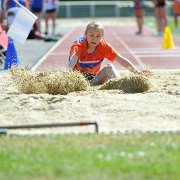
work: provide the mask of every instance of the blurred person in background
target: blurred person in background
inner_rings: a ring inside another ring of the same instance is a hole
[[[9,28],[12,23],[13,20],[19,9],[20,8],[18,4],[12,0],[4,0],[5,13],[4,14],[6,15],[4,15],[6,18],[5,29],[7,32]],[[19,3],[27,8],[29,8],[29,4],[28,0],[17,0]]]
[[[30,8],[31,12],[37,16],[36,24],[37,28],[38,31],[41,32],[41,15],[43,8],[43,0],[30,0]]]
[[[164,30],[167,25],[167,18],[165,6],[166,6],[166,0],[153,0],[155,12],[157,23],[157,35],[162,36],[164,34]]]
[[[134,11],[136,18],[138,30],[136,33],[136,35],[138,35],[142,34],[143,28],[143,22],[144,8],[144,1],[142,0],[133,0],[134,2]]]
[[[18,4],[12,0],[5,0],[5,2],[6,12],[9,8],[18,7]],[[19,3],[27,8],[29,8],[29,4],[28,0],[17,0]]]
[[[0,5],[0,25],[2,26],[3,21],[4,17],[4,0],[1,0]]]
[[[6,30],[7,32],[9,28],[13,22],[14,19],[18,12],[20,8],[21,7],[12,7],[8,9],[6,13]],[[44,39],[45,37],[46,36],[38,31],[36,23],[35,22],[28,36],[28,39]]]
[[[180,32],[180,30],[178,26],[178,17],[180,14],[180,0],[174,0],[173,3],[173,10],[174,20],[175,28],[175,32]]]
[[[4,29],[4,0],[1,0],[0,3],[0,36],[3,31]],[[3,64],[5,56],[4,55],[6,54],[3,54],[3,47],[0,42],[0,65]]]
[[[45,0],[45,24],[46,22],[45,30],[45,34],[49,34],[49,21],[51,18],[52,22],[52,35],[55,35],[56,24],[57,12],[56,13],[57,7],[57,1],[55,0]]]

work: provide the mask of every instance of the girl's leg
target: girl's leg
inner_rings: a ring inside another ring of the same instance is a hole
[[[158,33],[161,32],[161,22],[160,18],[159,7],[156,7],[155,10],[156,17],[157,25],[157,29]]]
[[[178,25],[178,17],[180,14],[180,2],[178,2],[174,1],[173,6],[173,11],[174,19],[175,31],[178,32],[179,32]]]
[[[174,14],[174,18],[175,28],[178,28],[178,15],[176,14]]]
[[[48,34],[49,24],[48,25],[49,18],[49,14],[46,13],[45,18],[45,25],[46,23],[45,30],[45,34]]]
[[[106,82],[110,79],[118,77],[118,73],[117,71],[112,64],[108,64],[106,68],[105,66],[95,77],[91,82],[93,83],[91,84],[98,85],[102,84]]]
[[[106,67],[105,67],[93,78],[95,79],[92,79],[91,83],[94,85],[99,85],[105,83],[108,79],[107,70],[106,72]]]
[[[52,34],[55,35],[56,25],[56,12],[54,12],[51,14],[52,22],[52,26],[53,24],[52,30]]]
[[[0,24],[4,23],[3,22],[4,17],[4,13],[0,11]]]
[[[37,25],[37,29],[40,33],[41,31],[41,13],[34,13],[37,17],[36,23]]]
[[[141,8],[137,8],[139,9],[135,9],[135,13],[138,27],[138,31],[137,34],[141,34],[142,33],[143,23],[143,9]]]
[[[160,32],[164,32],[165,27],[167,26],[167,22],[166,11],[164,7],[163,7],[159,8],[160,24]]]

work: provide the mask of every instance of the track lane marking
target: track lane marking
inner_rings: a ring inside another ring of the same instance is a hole
[[[77,27],[73,27],[70,31],[61,38],[49,51],[30,69],[33,71],[35,71],[44,61],[45,60],[46,60],[49,55],[54,53],[51,53],[65,40],[74,32]]]
[[[114,31],[111,31],[112,35],[126,48],[130,55],[131,54],[142,68],[143,67],[145,66],[142,62],[138,57],[139,56],[136,56],[128,45],[118,36],[117,35]]]

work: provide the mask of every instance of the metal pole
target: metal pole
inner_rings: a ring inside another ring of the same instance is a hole
[[[36,124],[24,125],[20,125],[4,126],[0,126],[0,130],[4,132],[3,130],[14,129],[26,129],[37,128],[35,129],[40,128],[45,128],[60,127],[76,126],[81,126],[94,125],[95,127],[95,132],[98,133],[99,131],[97,122],[91,122],[85,121],[83,122],[75,122],[63,123],[59,123],[43,124]]]

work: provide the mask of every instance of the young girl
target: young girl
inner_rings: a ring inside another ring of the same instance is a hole
[[[100,23],[92,22],[91,23],[87,25],[85,32],[84,37],[77,39],[73,45],[71,47],[69,61],[68,67],[73,69],[74,70],[79,71],[84,74],[87,79],[91,81],[91,83],[96,85],[101,84],[102,84],[108,80],[108,79],[117,77],[118,75],[117,71],[115,69],[112,64],[109,65],[101,70],[100,70],[103,59],[106,58],[110,61],[112,62],[116,61],[122,65],[124,67],[130,69],[134,72],[139,72],[137,68],[128,60],[119,54],[111,45],[104,41],[103,40],[104,32],[104,28]]]

